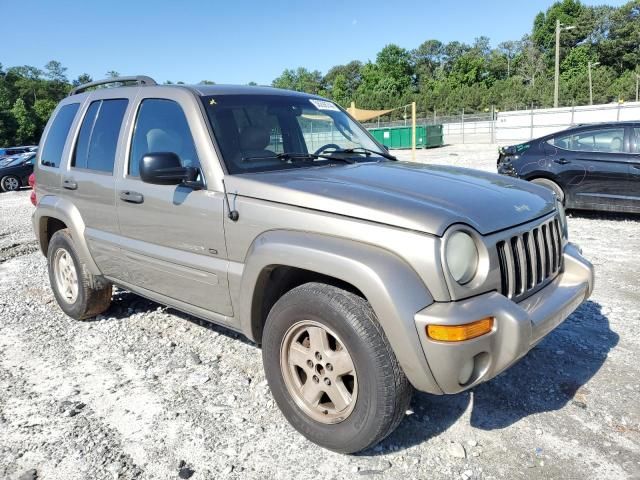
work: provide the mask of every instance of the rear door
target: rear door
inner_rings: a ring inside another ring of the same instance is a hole
[[[142,182],[139,176],[139,162],[146,153],[171,152],[178,154],[184,166],[197,167],[206,182],[200,161],[207,153],[198,150],[192,132],[196,129],[202,135],[204,122],[199,109],[194,108],[195,98],[181,90],[162,90],[164,96],[176,98],[155,98],[151,96],[154,89],[142,88],[143,93],[136,103],[135,121],[128,143],[128,152],[123,171],[116,184],[116,200],[120,228],[124,281],[136,287],[142,288],[205,310],[227,316],[232,314],[227,275],[228,265],[223,227],[223,197],[221,193],[207,190],[195,190],[182,186],[154,185]]]
[[[620,208],[626,201],[629,177],[628,156],[625,150],[625,126],[608,126],[606,127],[584,129],[559,135],[553,139],[550,160],[557,164],[560,179],[565,189],[569,207],[605,210]]]
[[[118,225],[114,194],[115,185],[114,166],[121,149],[119,141],[125,120],[129,102],[128,98],[101,98],[91,97],[83,106],[81,125],[73,146],[70,160],[62,172],[62,186],[67,196],[78,209],[85,224],[85,234],[92,256],[102,273],[109,276],[117,276],[119,250],[113,239],[118,232]]]
[[[631,154],[629,160],[629,195],[632,206],[633,212],[640,212],[640,126],[632,126],[630,129],[630,148]]]

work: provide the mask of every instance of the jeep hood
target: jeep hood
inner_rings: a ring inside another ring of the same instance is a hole
[[[532,220],[554,210],[555,205],[552,193],[546,189],[521,180],[471,169],[404,162],[368,162],[349,165],[336,165],[227,176],[225,180],[229,196],[236,195],[321,211],[441,236],[448,226],[455,223],[465,223],[483,234],[488,234]]]

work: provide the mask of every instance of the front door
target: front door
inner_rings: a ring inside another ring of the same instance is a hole
[[[173,152],[179,156],[184,166],[200,167],[197,151],[187,119],[181,106],[174,100],[147,98],[141,101],[138,107],[125,174],[116,184],[116,197],[121,239],[126,275],[122,281],[209,311],[230,316],[232,312],[227,275],[228,263],[223,228],[223,198],[221,194],[205,190],[194,190],[181,186],[152,185],[141,181],[139,175],[139,162],[146,153]]]
[[[625,151],[625,126],[615,127],[595,128],[571,133],[554,139],[555,150],[550,159],[559,165],[562,182],[566,187],[568,206],[580,208],[609,209],[615,210],[621,207],[626,201],[626,192],[628,185],[628,164]]]
[[[640,213],[640,126],[630,127],[630,149],[631,153],[628,160],[629,174],[629,189],[628,193],[631,205],[631,211],[638,213]]]

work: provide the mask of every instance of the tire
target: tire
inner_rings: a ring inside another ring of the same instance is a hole
[[[555,192],[558,198],[564,206],[565,203],[565,195],[563,189],[555,182],[551,180],[544,178],[536,178],[530,181],[532,183],[545,187]]]
[[[15,191],[20,189],[21,185],[20,179],[13,175],[7,175],[0,180],[0,187],[3,192]]]
[[[322,283],[308,283],[291,290],[280,298],[270,311],[264,328],[262,352],[266,377],[277,404],[293,427],[314,443],[339,453],[355,453],[373,446],[391,433],[401,422],[409,405],[413,390],[398,362],[373,310],[366,300],[352,293]],[[310,392],[317,390],[323,391],[316,407],[310,406],[302,396],[302,391],[308,387]],[[324,330],[327,334],[323,343],[328,346],[319,358],[314,352],[319,344],[317,332]],[[341,409],[340,398],[351,398],[347,407]],[[346,371],[353,367],[353,375],[339,375],[339,370]],[[351,366],[344,360],[348,357],[352,362]],[[301,351],[307,356],[299,357]],[[346,390],[347,394],[337,395]]]
[[[55,232],[49,243],[47,255],[50,284],[57,302],[61,309],[69,316],[77,320],[83,320],[97,315],[108,309],[111,303],[112,293],[112,285],[98,282],[87,270],[85,266],[80,260],[73,241],[68,229],[62,229]],[[64,284],[70,287],[64,289]]]

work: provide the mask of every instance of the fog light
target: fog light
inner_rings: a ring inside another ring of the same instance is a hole
[[[493,329],[494,317],[488,317],[471,323],[460,325],[427,325],[427,336],[434,340],[448,342],[454,342],[472,339],[488,333]]]
[[[460,385],[464,385],[468,382],[472,375],[474,370],[474,358],[470,358],[465,362],[460,370],[459,375],[458,381]]]

